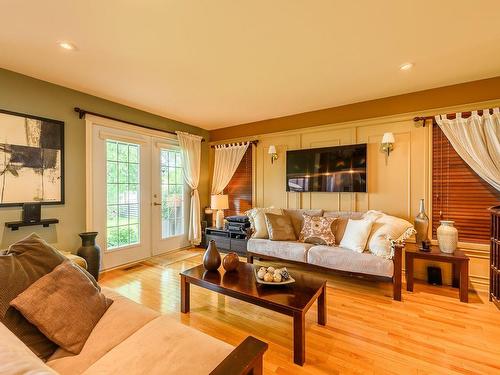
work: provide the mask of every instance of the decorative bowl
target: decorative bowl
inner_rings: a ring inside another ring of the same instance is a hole
[[[295,282],[295,279],[294,279],[289,275],[288,279],[284,280],[280,282],[269,281],[265,281],[262,279],[258,277],[258,269],[262,268],[260,267],[262,266],[258,266],[254,267],[254,272],[257,283],[267,285],[284,285],[291,284]],[[276,269],[280,268],[279,266],[278,268],[274,268]]]

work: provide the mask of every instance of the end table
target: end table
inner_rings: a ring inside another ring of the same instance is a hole
[[[442,253],[437,245],[431,245],[431,252],[425,252],[418,249],[416,244],[406,244],[405,249],[405,259],[406,275],[407,291],[413,291],[414,283],[413,279],[414,267],[414,259],[422,259],[441,262],[451,263],[453,279],[452,286],[459,288],[460,301],[467,303],[468,301],[469,264],[469,258],[462,250],[456,250],[453,254]]]

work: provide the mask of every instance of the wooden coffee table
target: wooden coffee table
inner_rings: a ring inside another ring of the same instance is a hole
[[[202,265],[181,272],[181,310],[184,314],[190,311],[190,283],[216,292],[225,295],[293,317],[294,362],[299,365],[303,365],[305,361],[305,314],[316,300],[318,301],[318,313],[317,320],[319,325],[326,325],[327,318],[326,295],[326,281],[296,272],[291,273],[296,282],[292,284],[278,286],[257,284],[253,269],[254,265],[240,262],[238,269],[232,272],[225,272],[221,267],[219,271],[211,272],[206,271]]]

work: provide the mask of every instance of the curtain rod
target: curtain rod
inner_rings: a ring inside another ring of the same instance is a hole
[[[251,144],[257,145],[259,141],[260,140],[254,140],[250,141],[245,141],[233,142],[225,144],[223,144],[211,145],[211,148],[216,148],[214,147],[219,146],[223,145],[228,146],[232,144],[245,144],[243,143],[247,142]]]
[[[173,131],[158,129],[150,126],[144,125],[129,121],[124,120],[94,112],[89,111],[76,107],[75,106],[74,111],[79,114],[79,119],[83,119],[84,118],[86,114],[97,116],[111,120],[120,122],[136,126],[147,129],[152,130],[163,132],[175,135],[177,134]],[[204,137],[201,142],[205,141]]]
[[[423,122],[422,126],[425,127],[426,125],[426,121],[428,120],[432,120],[434,125],[435,121],[435,116],[418,116],[413,118],[413,121],[416,122],[423,121]],[[471,116],[472,112],[473,111],[468,111],[464,112],[460,112],[462,116],[462,118],[467,118]],[[447,119],[455,119],[456,117],[456,113],[449,113],[451,114],[446,114]],[[478,115],[482,115],[483,114],[483,110],[477,110]],[[493,114],[493,109],[488,109],[488,110],[490,114]]]

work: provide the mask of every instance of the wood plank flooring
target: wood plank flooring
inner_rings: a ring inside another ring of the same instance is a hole
[[[136,265],[103,273],[100,283],[138,302],[172,317],[187,325],[233,345],[239,344],[246,336],[251,335],[269,343],[269,349],[264,357],[264,370],[266,374],[419,374],[500,374],[500,311],[489,302],[486,294],[469,293],[470,304],[459,303],[458,290],[448,287],[433,287],[417,282],[413,293],[403,291],[403,302],[393,302],[391,285],[320,273],[314,274],[328,279],[328,325],[324,327],[316,325],[316,304],[311,309],[306,316],[306,364],[302,367],[293,364],[292,318],[196,287],[191,286],[191,313],[180,314],[179,271],[201,264],[202,252],[196,248],[153,258]],[[287,265],[292,274],[299,267]]]

